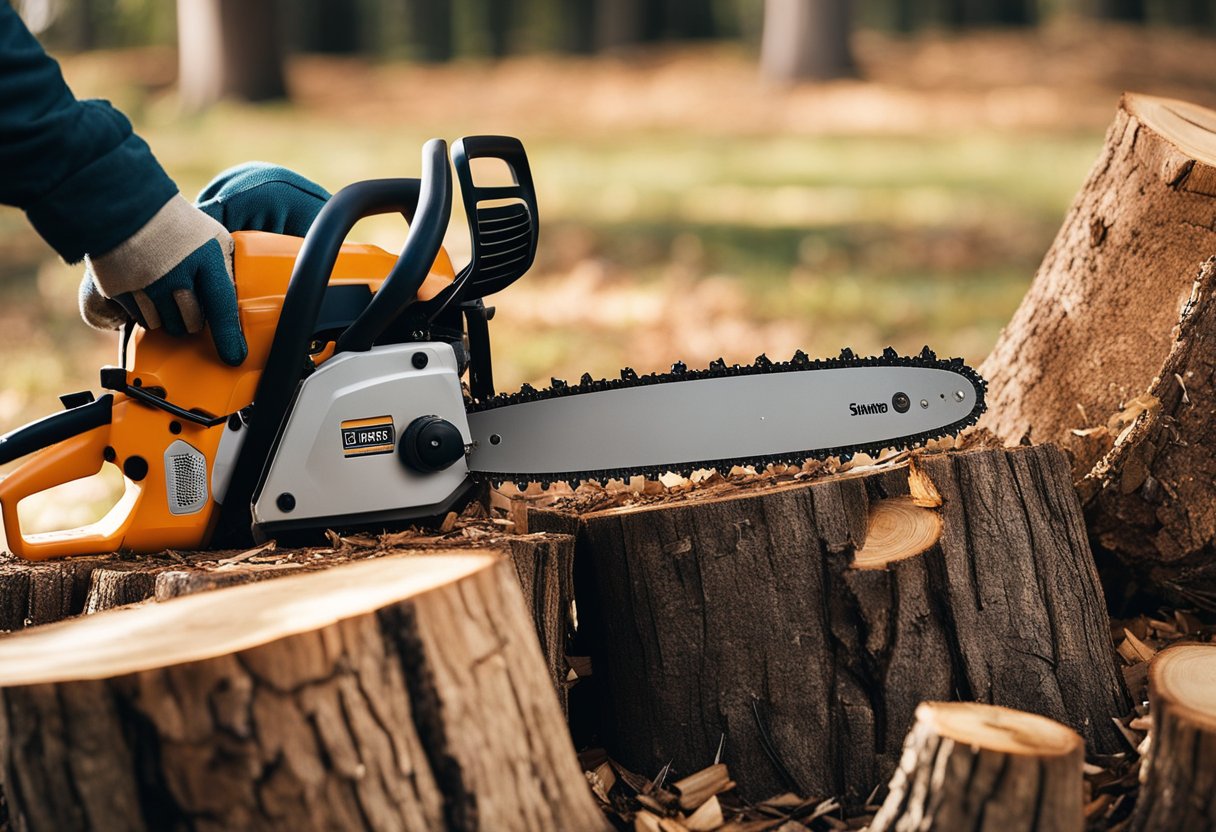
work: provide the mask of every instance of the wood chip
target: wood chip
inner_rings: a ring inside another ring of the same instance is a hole
[[[344,536],[339,538],[342,543],[361,548],[373,548],[379,545],[379,541],[375,538],[363,535],[354,535],[350,536]]]
[[[786,792],[762,801],[759,805],[780,809],[792,809],[802,805],[805,802],[803,798],[791,792]]]
[[[660,817],[647,811],[640,811],[634,815],[634,828],[635,832],[662,832],[662,828],[660,825]]]
[[[458,517],[457,512],[448,512],[441,524],[439,530],[442,533],[447,533],[453,530],[456,524]]]
[[[725,821],[720,802],[716,796],[712,796],[687,818],[685,825],[693,832],[710,832],[721,826]]]
[[[578,678],[587,678],[593,675],[593,669],[591,657],[587,656],[571,656],[567,655],[566,660],[572,673]]]
[[[217,561],[220,569],[238,564],[252,557],[264,552],[274,550],[276,546],[276,542],[273,539],[265,544],[245,551],[233,556],[226,558]]]
[[[1084,810],[1084,816],[1087,821],[1091,820],[1104,813],[1111,803],[1113,799],[1110,794],[1103,793],[1085,805]]]
[[[1148,662],[1155,655],[1157,651],[1139,639],[1128,629],[1124,627],[1125,642],[1119,647],[1119,652],[1131,661],[1136,660]],[[1124,648],[1129,644],[1131,653],[1136,659],[1129,658]]]
[[[734,787],[734,783],[730,778],[727,766],[719,762],[673,783],[672,789],[679,795],[679,804],[685,811],[691,811],[702,805],[711,797]]]

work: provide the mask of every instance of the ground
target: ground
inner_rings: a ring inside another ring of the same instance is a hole
[[[692,366],[793,353],[833,354],[845,345],[866,354],[890,344],[905,353],[930,343],[938,353],[980,361],[1020,299],[1099,147],[1121,90],[1132,89],[1216,104],[1216,84],[1195,56],[1211,49],[1211,41],[1177,32],[1073,24],[1031,32],[931,33],[907,40],[864,31],[857,37],[862,80],[789,88],[767,87],[757,76],[754,57],[736,46],[666,49],[591,60],[539,56],[437,67],[304,57],[289,67],[294,103],[261,107],[223,105],[202,116],[183,117],[172,94],[173,54],[155,49],[64,57],[65,74],[79,94],[109,97],[126,111],[188,195],[226,166],[255,157],[288,164],[333,189],[361,178],[417,174],[420,144],[431,136],[508,132],[525,140],[537,181],[542,228],[539,262],[530,275],[494,299],[495,375],[501,389],[583,374],[612,375],[626,364],[646,373],[682,360]],[[96,367],[114,360],[114,338],[89,332],[76,319],[74,296],[79,270],[59,264],[15,210],[4,209],[0,222],[0,431],[56,409],[56,394],[96,386]],[[384,219],[360,224],[353,236],[396,250],[404,233],[396,221]],[[468,246],[458,218],[447,240],[458,262]]]

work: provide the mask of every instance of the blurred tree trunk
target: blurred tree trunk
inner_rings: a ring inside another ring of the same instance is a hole
[[[190,110],[200,110],[221,99],[228,97],[248,101],[260,101],[284,98],[287,94],[284,71],[284,52],[281,41],[281,22],[277,0],[178,0],[179,90],[183,106]]]
[[[361,20],[359,3],[349,0],[308,0],[300,5],[302,30],[300,44],[304,51],[333,54],[349,54],[359,52],[361,45]]]
[[[511,0],[485,0],[484,6],[485,10],[486,40],[488,50],[490,55],[495,58],[502,58],[509,54],[511,43],[511,32],[514,19],[515,3]]]
[[[802,80],[823,80],[853,76],[856,70],[850,46],[851,18],[851,0],[766,0],[761,55],[762,72],[768,78],[786,83]]]
[[[564,51],[575,54],[590,54],[594,52],[596,45],[595,25],[596,21],[596,0],[566,0],[561,6],[563,11],[561,15],[561,44]]]
[[[711,39],[718,35],[712,0],[668,0],[663,4],[665,15],[665,34],[669,37],[692,40]]]
[[[429,62],[443,62],[451,60],[454,54],[454,37],[453,10],[451,0],[407,0],[408,10],[408,17],[413,33],[414,52],[417,59]]]
[[[598,48],[610,50],[635,45],[646,39],[647,9],[643,0],[599,0],[596,4],[596,44]]]
[[[1146,21],[1146,5],[1144,0],[1094,0],[1093,8],[1096,16],[1103,19],[1129,22],[1142,23]]]
[[[75,51],[85,51],[98,47],[97,17],[94,0],[75,0],[71,5],[67,14],[66,39],[68,47]]]
[[[946,5],[947,24],[957,28],[979,25],[1032,25],[1036,22],[1037,10],[1034,0],[950,0]]]
[[[1164,17],[1169,24],[1177,26],[1189,26],[1211,28],[1216,21],[1216,3],[1211,0],[1170,0],[1164,4]]]
[[[894,0],[892,14],[892,25],[895,31],[902,33],[911,33],[920,21],[916,11],[917,4],[912,0]]]

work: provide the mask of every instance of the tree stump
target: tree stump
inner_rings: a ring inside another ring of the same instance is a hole
[[[607,828],[581,774],[510,565],[495,555],[453,551],[435,555],[385,558],[100,614],[16,633],[0,640],[0,775],[10,821],[21,830],[128,829],[590,829]]]
[[[916,710],[916,721],[906,740],[900,764],[890,784],[888,795],[869,827],[869,832],[919,832],[999,829],[1006,832],[1079,832],[1084,826],[1082,770],[1085,750],[1080,736],[1060,723],[1034,714],[978,703],[922,703]]]
[[[1149,734],[1149,747],[1141,769],[1141,786],[1129,828],[1138,832],[1167,829],[1185,832],[1216,829],[1216,645],[1187,644],[1170,647],[1154,656],[1149,665],[1149,700],[1152,723]]]
[[[671,760],[674,774],[693,772],[712,762],[724,736],[723,756],[746,798],[759,799],[783,790],[860,802],[893,771],[917,705],[924,700],[969,700],[1020,707],[1059,720],[1081,733],[1096,752],[1126,748],[1111,719],[1130,707],[1109,640],[1109,625],[1066,456],[1055,447],[1041,446],[912,457],[912,463],[716,498],[624,507],[581,515],[575,557],[592,573],[577,581],[580,628],[605,693],[597,711],[602,741],[616,759],[635,771],[657,771]],[[553,508],[530,513],[529,529],[570,528],[571,517]]]
[[[359,559],[412,552],[421,554],[437,546],[498,552],[513,561],[560,703],[566,708],[568,667],[566,646],[571,624],[573,537],[553,534],[518,535],[480,534],[471,538],[436,538],[408,532],[356,539],[358,544],[340,543],[340,550],[250,550],[278,563],[249,563],[249,552],[196,552],[123,560],[113,557],[72,558],[34,563],[9,556],[0,562],[0,630],[16,630],[153,599],[160,601],[184,595],[331,568]]]
[[[1098,543],[1134,569],[1139,578],[1167,591],[1176,599],[1216,610],[1216,447],[1209,440],[1216,428],[1216,341],[1209,336],[1216,324],[1213,299],[1216,277],[1216,195],[1216,113],[1184,102],[1125,94],[1102,152],[1037,273],[1033,285],[980,371],[988,381],[988,411],[980,423],[1006,442],[1059,442],[1071,450],[1090,529]]]

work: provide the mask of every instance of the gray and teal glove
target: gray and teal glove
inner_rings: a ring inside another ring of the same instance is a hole
[[[169,335],[178,336],[200,332],[207,323],[220,359],[231,366],[239,365],[247,355],[247,346],[240,328],[236,294],[232,274],[233,240],[222,224],[185,201],[179,194],[170,199],[142,228],[116,248],[99,256],[86,256],[86,273],[80,292],[81,312],[87,323],[102,328],[120,326],[130,318],[148,329],[164,328]]]
[[[231,239],[226,232],[249,230],[304,236],[330,195],[325,189],[298,174],[283,167],[260,162],[249,162],[222,172],[198,194],[197,209],[188,206],[180,196],[173,198],[193,215],[176,208],[182,219],[212,221],[208,228],[220,227],[215,237],[224,256],[224,281],[219,279],[215,247],[203,243],[157,280],[157,276],[137,290],[129,290],[119,281],[111,293],[109,254],[93,261],[80,287],[80,308],[85,321],[98,329],[117,329],[133,319],[150,328],[162,325],[173,336],[200,330],[204,319],[210,324],[219,357],[229,364],[240,364],[247,352],[236,315],[236,300],[231,277]],[[160,214],[120,248],[153,250],[162,228],[152,228]],[[101,262],[103,273],[93,265]]]

